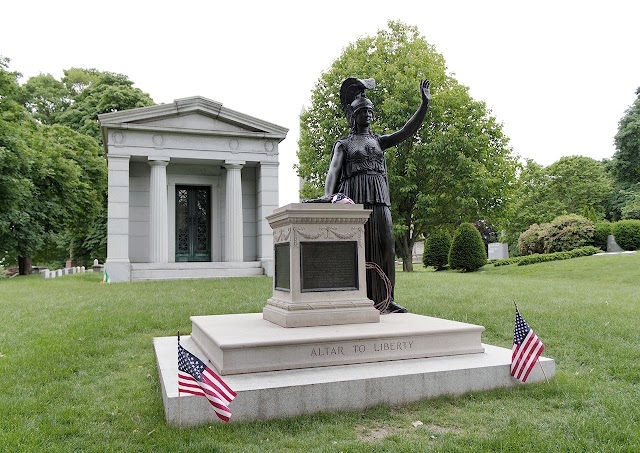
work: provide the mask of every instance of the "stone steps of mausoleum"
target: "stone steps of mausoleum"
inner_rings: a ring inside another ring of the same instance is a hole
[[[213,278],[240,277],[260,276],[264,274],[263,269],[260,262],[216,262],[192,263],[131,263],[131,281],[167,280],[202,279]]]

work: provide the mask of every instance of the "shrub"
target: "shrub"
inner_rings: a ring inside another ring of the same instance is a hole
[[[518,266],[522,266],[544,262],[556,261],[586,256],[590,256],[602,251],[600,249],[592,246],[586,246],[577,248],[570,251],[545,254],[535,254],[522,257],[518,262]]]
[[[613,226],[613,233],[616,243],[625,250],[635,250],[640,249],[640,220],[633,220],[623,220],[616,222]]]
[[[532,224],[526,231],[520,234],[517,245],[518,249],[522,255],[537,254],[544,253],[544,248],[546,232],[545,225],[541,226],[537,224]]]
[[[597,247],[603,250],[607,250],[607,245],[608,237],[612,232],[612,224],[608,221],[600,221],[594,224],[594,234],[592,244]]]
[[[426,242],[423,257],[423,263],[425,267],[433,266],[438,271],[444,269],[448,263],[448,257],[451,246],[452,238],[448,231],[444,230],[440,230],[435,232],[429,236]]]
[[[578,215],[577,214],[559,216],[549,223],[546,229],[545,245],[544,249],[545,253],[569,251],[576,248],[592,244],[595,229],[592,222],[588,219]]]
[[[485,249],[487,249],[489,243],[497,242],[498,236],[497,232],[495,228],[489,221],[485,220],[479,220],[475,222],[475,228],[479,231],[484,244],[485,244]]]
[[[469,223],[463,223],[458,227],[453,238],[449,255],[449,266],[453,269],[458,269],[469,272],[475,271],[483,266],[487,263],[487,258],[485,248],[480,234],[473,224]]]

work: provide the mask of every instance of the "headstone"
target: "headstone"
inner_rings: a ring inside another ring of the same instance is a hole
[[[506,243],[488,243],[488,260],[497,259],[509,259],[508,244]]]
[[[63,270],[61,269],[59,269],[55,271],[56,273],[56,277],[61,277],[63,274]]]
[[[85,273],[85,268],[86,267],[82,266],[80,268],[80,273]]]
[[[607,242],[607,252],[623,252],[624,250],[617,244],[613,235],[608,235]]]
[[[103,272],[104,266],[105,265],[100,265],[98,259],[94,259],[93,265],[92,268],[93,272]]]
[[[284,327],[304,327],[326,325],[379,322],[379,312],[375,309],[373,301],[367,298],[364,244],[364,225],[372,211],[363,209],[363,205],[319,203],[294,203],[276,210],[267,219],[273,230],[275,267],[273,293],[263,311],[263,319]]]
[[[47,269],[43,269],[41,272],[42,277],[46,279],[50,278],[50,271]]]

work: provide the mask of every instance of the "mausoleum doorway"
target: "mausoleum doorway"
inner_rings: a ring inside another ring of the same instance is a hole
[[[176,186],[175,195],[176,199],[175,262],[211,262],[211,203],[210,188],[203,186]]]

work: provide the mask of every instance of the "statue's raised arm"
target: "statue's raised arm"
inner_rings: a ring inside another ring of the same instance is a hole
[[[413,116],[409,120],[400,130],[394,133],[380,137],[380,144],[383,150],[395,146],[410,137],[417,132],[425,117],[431,100],[430,87],[430,82],[426,79],[420,82],[420,90],[422,101],[420,106]]]

